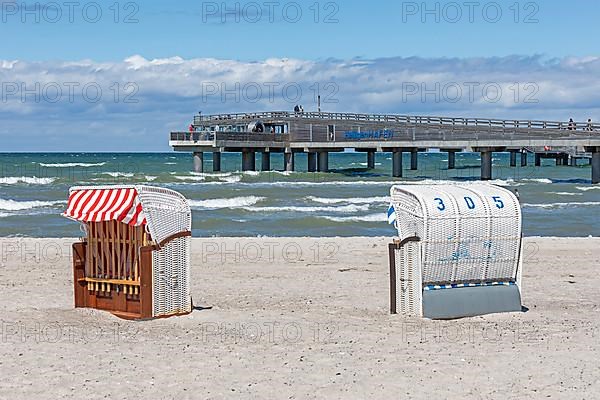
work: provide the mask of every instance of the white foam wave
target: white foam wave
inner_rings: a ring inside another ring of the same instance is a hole
[[[387,222],[387,214],[383,213],[379,213],[375,214],[372,214],[361,216],[337,217],[325,216],[319,216],[319,218],[323,218],[335,222]]]
[[[312,196],[305,197],[307,200],[323,204],[335,204],[344,203],[361,204],[382,203],[386,203],[390,201],[390,197],[383,197],[385,196],[377,197],[353,198],[324,198]]]
[[[533,204],[526,204],[528,203],[523,204],[523,207],[536,208],[552,209],[557,208],[584,207],[593,206],[600,206],[600,202],[564,202],[560,203]]]
[[[575,188],[577,189],[586,192],[592,190],[600,190],[600,185],[595,185],[597,186],[578,187]]]
[[[360,163],[353,162],[355,163],[351,163],[351,165],[357,165],[364,166],[368,166],[368,163],[364,162],[358,162]],[[375,163],[376,166],[380,166],[383,164],[381,163]]]
[[[165,162],[164,165],[175,165],[178,163],[172,162]]]
[[[245,210],[253,212],[283,212],[287,211],[292,212],[311,213],[318,212],[341,213],[353,213],[367,211],[370,207],[367,205],[344,205],[346,206],[328,207],[292,206],[268,207],[244,207]]]
[[[133,177],[134,173],[113,172],[104,172],[101,174],[106,175],[108,175],[112,177]]]
[[[552,192],[549,194],[553,194],[563,196],[581,196],[584,194],[582,193],[564,192]]]
[[[251,206],[256,204],[261,201],[265,200],[265,197],[250,196],[245,197],[240,197],[219,199],[197,200],[189,200],[189,203],[192,208],[211,209],[234,208],[238,208]]]
[[[232,175],[233,174],[229,172],[223,173],[204,173],[194,172],[190,172],[190,175],[204,177],[204,178],[211,177],[227,177]]]
[[[11,214],[4,213],[0,212],[0,218],[2,218],[10,216]]]
[[[47,167],[61,168],[74,167],[90,167],[103,166],[107,163],[105,162],[101,162],[103,163],[39,163],[40,166]]]
[[[525,178],[521,180],[523,181],[540,183],[549,184],[550,184],[554,182],[550,179],[546,178]]]
[[[204,181],[206,178],[202,176],[175,176],[176,179],[183,181],[196,181],[196,182],[200,181]]]
[[[19,211],[31,209],[36,208],[47,207],[51,207],[60,204],[66,204],[66,201],[18,201],[7,199],[0,199],[0,210],[13,211]]]
[[[226,176],[228,177],[224,177],[219,181],[226,183],[236,183],[241,181],[241,176]]]
[[[57,179],[52,177],[42,178],[37,177],[8,177],[0,178],[0,184],[10,185],[22,183],[36,185],[45,185],[53,183]]]
[[[148,176],[146,175],[145,177],[146,181],[151,182],[157,179],[157,177],[155,176]]]

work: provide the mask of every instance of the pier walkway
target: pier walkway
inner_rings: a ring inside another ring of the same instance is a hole
[[[213,170],[220,171],[221,152],[238,152],[242,154],[242,170],[256,170],[255,157],[257,152],[262,153],[261,171],[270,171],[270,153],[283,153],[286,171],[294,171],[294,153],[308,153],[308,172],[328,172],[328,153],[350,149],[367,153],[368,166],[374,169],[376,152],[388,152],[393,154],[392,176],[402,177],[402,158],[404,153],[411,153],[411,169],[418,169],[417,152],[435,149],[448,152],[448,169],[455,169],[455,153],[462,151],[481,152],[481,180],[492,180],[492,153],[497,152],[510,152],[511,166],[516,166],[519,153],[521,158],[521,166],[527,166],[527,153],[534,153],[536,165],[540,165],[542,158],[555,158],[558,165],[577,165],[577,159],[589,159],[592,165],[592,183],[600,183],[600,124],[558,122],[554,121],[513,120],[372,114],[274,111],[270,112],[206,115],[195,115],[191,131],[171,132],[169,145],[176,151],[190,152],[194,154],[194,164],[197,171],[203,171],[203,153],[213,152]]]

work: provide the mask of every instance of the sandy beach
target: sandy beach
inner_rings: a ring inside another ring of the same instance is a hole
[[[161,399],[276,398],[280,399],[331,398],[440,398],[509,399],[534,398],[597,399],[600,392],[600,294],[597,283],[600,260],[600,239],[527,238],[525,244],[523,299],[527,312],[445,321],[410,319],[389,315],[387,245],[391,238],[297,238],[193,239],[192,293],[196,311],[183,317],[141,322],[122,321],[108,313],[85,309],[74,309],[69,239],[0,239],[2,255],[0,262],[0,319],[3,327],[0,348],[0,399],[94,399],[98,398]]]

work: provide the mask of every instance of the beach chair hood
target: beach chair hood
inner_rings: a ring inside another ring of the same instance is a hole
[[[133,226],[144,226],[158,245],[162,242],[175,235],[191,231],[191,211],[185,197],[179,193],[168,189],[148,186],[137,185],[135,186],[106,186],[72,187],[70,191],[67,209],[62,215],[70,219],[82,222],[99,222],[115,220]]]

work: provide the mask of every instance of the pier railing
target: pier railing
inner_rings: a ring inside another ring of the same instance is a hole
[[[538,129],[551,130],[590,131],[600,131],[600,123],[576,122],[532,120],[510,120],[479,118],[445,117],[433,116],[417,116],[386,114],[331,113],[327,112],[300,112],[274,111],[273,112],[243,113],[204,115],[194,116],[194,125],[201,125],[209,123],[246,120],[250,121],[259,120],[282,120],[299,119],[368,122],[387,122],[411,125],[450,126],[465,126],[528,130]]]
[[[198,131],[196,132],[171,132],[170,137],[170,141],[191,142],[211,142],[215,143],[218,141],[255,142],[287,142],[291,139],[289,134],[254,133],[236,132],[212,132]]]

